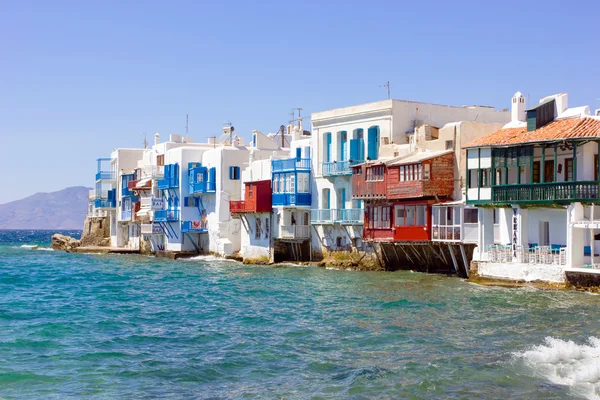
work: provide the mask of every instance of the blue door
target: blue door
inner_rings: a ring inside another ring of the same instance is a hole
[[[344,161],[347,160],[347,132],[343,130],[340,134],[340,161]]]
[[[346,190],[347,189],[343,188],[341,189],[340,190],[340,196],[339,203],[340,201],[339,208],[341,209],[345,209],[346,201]]]
[[[379,127],[375,126],[368,129],[368,158],[371,160],[378,160],[379,140]]]
[[[297,147],[299,148],[296,148],[296,157],[297,159],[301,159],[301,148]]]
[[[326,144],[325,153],[325,157],[324,162],[331,162],[331,150],[332,142],[331,133],[327,133],[325,134],[326,136],[325,140]]]
[[[359,139],[351,139],[350,142],[350,159],[354,162],[360,161],[359,154]]]

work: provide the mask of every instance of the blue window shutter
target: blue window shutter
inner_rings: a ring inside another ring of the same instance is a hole
[[[216,181],[216,169],[215,167],[211,167],[209,173],[209,181],[214,182]]]
[[[324,161],[327,162],[331,162],[331,142],[332,138],[331,137],[331,133],[326,133],[326,150],[325,154],[326,156]]]
[[[351,139],[350,142],[350,159],[354,161],[356,161],[360,160],[359,157],[359,147],[358,149],[359,143],[359,139]]]
[[[299,147],[297,148],[296,149],[296,158],[299,159],[301,158],[301,148]]]
[[[368,129],[368,156],[371,160],[375,160],[378,158],[379,136],[379,127],[372,127]]]
[[[340,134],[340,161],[345,161],[347,158],[347,132],[343,130]]]
[[[346,189],[344,188],[343,187],[340,191],[340,207],[341,209],[345,209],[346,195]]]
[[[360,161],[364,161],[365,159],[365,147],[364,138],[359,138],[358,141],[358,158]]]

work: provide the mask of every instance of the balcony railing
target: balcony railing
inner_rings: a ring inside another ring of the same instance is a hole
[[[492,202],[497,203],[519,204],[522,203],[545,204],[550,204],[558,202],[584,201],[595,200],[599,200],[599,184],[595,181],[582,181],[578,182],[561,182],[530,184],[504,185],[492,187]]]
[[[97,191],[93,189],[91,190],[89,190],[89,199],[95,200],[98,199],[106,199],[108,196],[108,189],[102,190]]]
[[[94,203],[94,207],[98,209],[111,209],[116,208],[116,201],[112,200],[98,199],[96,199]]]
[[[194,194],[201,193],[206,194],[215,193],[216,191],[216,182],[206,181],[202,181],[204,182],[200,182],[190,183],[190,194]]]
[[[126,210],[121,212],[121,220],[124,221],[130,221],[132,217],[132,211],[130,210]]]
[[[299,170],[310,171],[310,158],[287,158],[289,159],[272,160],[272,172],[276,172],[291,171]]]
[[[230,212],[233,213],[245,212],[245,201],[241,200],[243,201],[230,201]]]
[[[99,171],[96,175],[96,181],[105,180],[112,181],[116,179],[115,173],[110,171]]]
[[[149,178],[158,179],[164,177],[164,166],[160,166],[148,165],[150,166],[145,166],[142,170],[142,178]]]
[[[166,178],[158,180],[158,189],[161,190],[165,190],[169,189],[178,188],[179,186],[179,179],[177,178]]]
[[[122,197],[134,196],[134,192],[131,190],[129,190],[128,186],[123,186],[122,189],[121,193]]]
[[[164,208],[164,206],[165,202],[163,198],[153,197],[142,197],[140,201],[141,205],[141,208],[145,208],[153,210],[160,210]]]
[[[199,233],[207,232],[208,227],[206,221],[203,221],[197,220],[195,221],[182,221],[181,230],[182,232]]]
[[[141,234],[150,235],[162,234],[163,230],[161,226],[157,224],[149,223],[151,224],[141,224]]]
[[[311,212],[311,224],[332,224],[351,225],[356,224],[358,225],[363,224],[364,216],[364,209],[313,209]]]
[[[274,193],[272,196],[272,206],[311,206],[311,193],[299,193],[295,194],[291,193]]]
[[[179,221],[179,210],[158,210],[154,212],[154,221],[157,222],[172,222]]]
[[[285,239],[308,239],[310,236],[310,225],[285,225],[280,227],[280,238]]]
[[[324,162],[322,166],[322,175],[325,176],[351,175],[352,171],[351,166],[362,163],[364,161],[352,160],[347,160],[345,161]]]

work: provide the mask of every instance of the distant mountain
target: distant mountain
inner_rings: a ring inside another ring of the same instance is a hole
[[[25,198],[0,205],[0,229],[82,229],[87,212],[89,188],[77,186],[50,193],[38,193]]]

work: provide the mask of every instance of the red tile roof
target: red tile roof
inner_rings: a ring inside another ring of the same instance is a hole
[[[583,118],[576,118],[556,120],[536,130],[528,132],[526,127],[502,129],[483,137],[477,139],[464,146],[466,148],[475,147],[498,146],[508,146],[527,143],[555,141],[579,138],[600,138],[600,119],[588,117]]]

